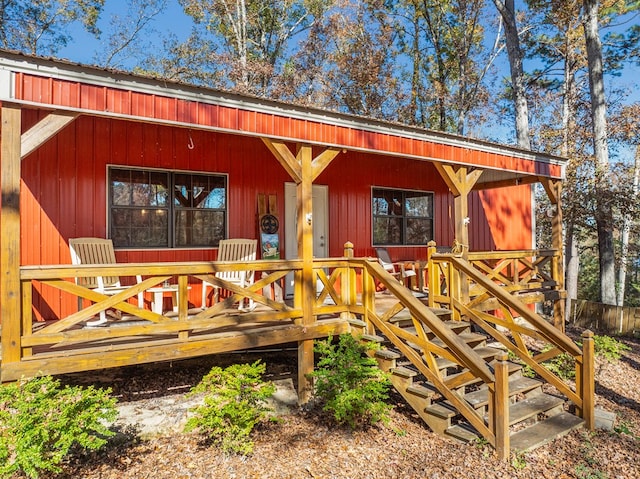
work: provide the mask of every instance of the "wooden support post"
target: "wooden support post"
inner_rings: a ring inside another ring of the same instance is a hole
[[[495,447],[499,460],[508,460],[510,453],[509,411],[509,396],[508,385],[509,375],[508,371],[509,367],[507,360],[508,356],[504,351],[496,358],[496,362],[494,368],[495,384],[495,388],[490,406],[491,410],[489,412],[490,428],[493,432],[495,437]]]
[[[582,333],[583,347],[583,361],[581,370],[580,391],[582,398],[583,406],[580,412],[581,416],[585,421],[585,427],[592,432],[595,428],[595,378],[594,357],[595,359],[593,332],[587,330]]]
[[[342,150],[327,147],[314,158],[312,147],[308,145],[298,145],[295,156],[284,141],[267,138],[261,138],[265,145],[291,177],[297,186],[297,225],[298,255],[303,264],[300,272],[295,274],[294,297],[294,307],[302,309],[301,325],[309,325],[315,322],[313,314],[316,292],[315,275],[313,269],[313,243],[312,188],[313,182]],[[299,403],[305,403],[310,399],[312,391],[312,385],[308,374],[313,371],[314,364],[313,349],[313,340],[299,341],[298,350],[298,385]]]
[[[551,204],[555,206],[555,209],[552,220],[552,247],[555,251],[551,266],[551,275],[556,284],[557,291],[564,292],[565,285],[563,250],[564,246],[563,237],[563,223],[561,198],[562,190],[562,180],[546,179],[542,182]],[[559,299],[554,300],[554,326],[564,332],[565,328],[565,303],[566,299],[562,294]]]
[[[0,254],[0,318],[2,329],[1,341],[2,349],[2,366],[15,362],[19,362],[21,358],[21,340],[22,328],[20,282],[20,191],[21,165],[21,109],[17,106],[3,103],[1,111],[1,131],[0,135],[1,152],[0,156],[1,162],[0,183],[1,187],[0,238],[1,249]],[[24,314],[31,314],[31,311],[25,311]],[[0,380],[5,379],[0,376]]]
[[[311,146],[303,145],[298,150],[297,157],[301,166],[301,182],[297,185],[298,239],[298,251],[302,261],[301,284],[302,314],[303,312],[302,325],[312,325],[315,320],[313,313],[316,294],[313,266],[313,248],[312,183],[312,151]],[[310,400],[313,390],[312,382],[309,376],[314,367],[313,340],[299,341],[298,350],[298,394],[300,403],[305,403]]]
[[[467,260],[469,248],[469,238],[468,227],[469,223],[468,200],[469,194],[479,179],[484,170],[469,170],[464,166],[453,166],[435,163],[436,168],[454,196],[454,226],[455,240],[463,258]],[[465,274],[461,274],[460,283],[460,297],[463,303],[468,303],[469,299],[469,288],[468,279]]]

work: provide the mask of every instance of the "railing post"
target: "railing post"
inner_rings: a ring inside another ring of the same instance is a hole
[[[495,389],[493,393],[493,399],[490,403],[489,420],[489,426],[495,437],[495,447],[499,460],[508,460],[510,453],[509,420],[509,400],[508,381],[509,377],[508,355],[504,352],[497,356],[494,368],[495,384]]]
[[[341,294],[343,303],[349,307],[353,306],[355,303],[355,293],[356,289],[355,280],[355,274],[350,263],[342,273],[340,286],[341,288]],[[344,251],[343,255],[348,261],[354,258],[354,244],[348,241],[344,245]],[[341,313],[341,319],[348,320],[352,318],[352,313],[346,311]]]
[[[589,430],[594,430],[595,426],[595,413],[594,408],[595,392],[594,345],[593,332],[587,330],[582,333],[583,349],[581,373],[580,390],[583,406],[580,412],[581,417],[585,420],[585,427]]]
[[[447,265],[447,287],[447,294],[449,297],[449,308],[452,312],[452,319],[458,321],[462,319],[459,309],[454,307],[454,299],[464,304],[468,304],[468,299],[464,302],[461,284],[464,280],[468,282],[468,278],[465,273],[464,277],[462,272],[453,267],[452,263],[450,261]]]
[[[22,311],[22,331],[24,336],[31,336],[33,331],[33,306],[32,302],[33,298],[33,281],[21,281]],[[33,355],[33,348],[30,347],[26,348],[22,348],[22,358]]]
[[[435,296],[441,295],[439,273],[439,267],[432,261],[432,256],[436,251],[436,242],[432,240],[427,243],[427,277],[429,294],[428,295],[428,304],[431,308],[435,307]]]

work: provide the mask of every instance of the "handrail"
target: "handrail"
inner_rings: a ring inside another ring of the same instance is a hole
[[[383,283],[386,288],[398,299],[400,303],[409,309],[412,315],[422,322],[441,340],[447,345],[462,365],[470,369],[485,382],[493,382],[494,377],[492,372],[478,354],[447,327],[443,324],[441,320],[421,303],[413,294],[386,271],[382,267],[378,262],[368,261],[364,264],[368,272]]]
[[[474,307],[475,302],[471,301],[467,304],[454,294],[449,299],[449,305],[459,316],[463,316],[475,323],[514,354],[526,365],[546,381],[554,386],[588,416],[593,414],[590,407],[590,398],[586,397],[583,388],[578,384],[574,390],[560,378],[544,366],[542,362],[556,356],[561,353],[567,353],[575,359],[577,383],[589,383],[591,379],[582,376],[589,371],[589,365],[585,363],[590,360],[578,346],[565,334],[536,313],[517,297],[513,295],[505,288],[486,276],[471,263],[458,256],[442,254],[434,255],[432,259],[434,265],[438,262],[444,262],[448,264],[450,279],[463,274],[470,280],[485,290],[486,294],[498,300],[502,310],[510,319],[501,319]],[[523,334],[542,340],[556,347],[552,351],[532,356],[521,336]],[[529,327],[514,322],[510,312],[515,313],[528,323]],[[503,326],[510,330],[513,341],[496,327]]]
[[[493,282],[489,280],[468,262],[459,257],[451,256],[447,260],[458,269],[468,275],[468,277],[480,285],[500,301],[504,306],[512,309],[518,313],[541,333],[550,342],[561,347],[562,351],[566,352],[575,357],[581,356],[582,352],[570,338],[554,327],[533,311],[524,303]]]
[[[441,341],[445,343],[462,364],[471,370],[485,382],[493,382],[493,373],[479,355],[447,327],[443,324],[441,320],[421,303],[413,294],[386,271],[376,262],[368,261],[365,266],[368,272],[378,279],[384,279],[384,283],[387,288],[398,300],[404,306],[408,308],[412,315],[426,325]]]

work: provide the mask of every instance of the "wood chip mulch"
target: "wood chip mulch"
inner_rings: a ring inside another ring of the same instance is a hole
[[[140,478],[164,479],[235,478],[314,478],[318,479],[347,478],[384,478],[477,479],[486,478],[615,479],[640,478],[640,340],[622,339],[632,350],[624,353],[620,361],[612,363],[597,359],[596,407],[616,414],[615,431],[576,431],[530,453],[513,455],[509,462],[497,461],[491,448],[480,444],[461,445],[436,435],[398,398],[389,426],[374,427],[363,431],[336,429],[315,412],[300,409],[260,428],[254,433],[255,449],[250,457],[223,454],[219,450],[203,445],[196,434],[180,434],[143,441],[132,435],[99,452],[73,457],[64,466],[64,472],[59,478],[113,479]],[[225,355],[181,362],[110,370],[101,376],[102,384],[95,375],[72,375],[65,379],[72,382],[88,381],[101,386],[109,385],[121,401],[132,401],[181,391],[196,383],[215,364],[255,360],[252,355]],[[291,376],[295,381],[295,350],[262,354],[271,378]]]

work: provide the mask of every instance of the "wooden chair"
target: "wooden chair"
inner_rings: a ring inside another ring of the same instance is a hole
[[[116,260],[112,240],[100,238],[84,237],[86,238],[70,238],[69,242],[72,264],[76,265],[87,264],[116,264]],[[106,295],[113,295],[123,291],[126,287],[121,285],[119,276],[99,276],[95,277],[75,277],[76,284],[89,288]],[[87,326],[95,326],[103,324],[107,322],[106,312],[101,310],[99,320],[87,321]],[[138,294],[138,307],[143,308],[144,304],[143,292]],[[82,309],[83,298],[78,297],[78,310]],[[141,282],[141,276],[136,276],[137,282]]]
[[[230,261],[242,263],[243,262],[256,261],[257,239],[228,239],[224,240],[220,240],[217,261]],[[233,271],[216,272],[215,277],[243,288],[254,283],[254,270],[239,270]],[[219,293],[222,288],[216,285],[203,281],[202,290],[202,307],[206,309],[207,288],[212,287],[214,292],[214,302],[219,301]],[[244,308],[244,299],[239,302],[238,309],[243,311],[246,310],[252,310],[255,306],[253,300],[248,299],[248,308]]]
[[[380,247],[375,249],[378,260],[382,267],[404,285],[408,287],[408,278],[416,277],[415,266],[408,261],[394,262],[391,260],[387,248]]]

